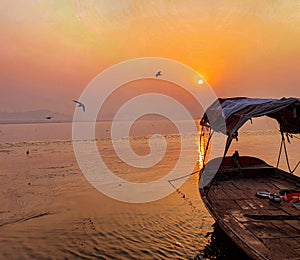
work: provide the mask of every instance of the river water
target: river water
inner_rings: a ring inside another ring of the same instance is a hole
[[[158,200],[145,203],[130,203],[113,199],[95,189],[87,180],[80,169],[76,160],[71,140],[71,123],[61,123],[59,124],[30,124],[0,125],[0,180],[2,184],[0,214],[0,259],[15,259],[78,259],[231,259],[235,257],[244,258],[237,248],[231,243],[213,226],[214,222],[202,203],[198,189],[198,174],[192,174],[181,187],[175,181],[170,184],[170,194]],[[115,153],[110,139],[109,122],[98,123],[96,129],[96,145],[108,168],[115,174],[126,181],[145,183],[166,176],[180,158],[181,139],[170,125],[154,121],[147,121],[135,126],[129,139],[132,149],[141,156],[149,154],[149,135],[159,132],[167,144],[167,152],[160,163],[148,169],[141,169],[127,166]],[[239,136],[239,142],[233,144],[229,154],[238,149],[241,155],[250,155],[260,157],[272,165],[276,164],[280,138],[278,132],[274,130],[242,131]],[[294,139],[292,144],[288,144],[291,165],[295,164],[299,158],[299,140]],[[188,135],[191,145],[191,155],[200,151],[198,136],[194,134]],[[193,167],[193,171],[198,171],[201,163],[199,153]],[[125,140],[121,138],[115,141],[124,146]],[[121,183],[112,187],[117,193]],[[280,167],[286,168],[283,159]],[[183,170],[182,175],[191,174]],[[155,189],[146,192],[159,192]],[[299,175],[299,170],[295,173]]]

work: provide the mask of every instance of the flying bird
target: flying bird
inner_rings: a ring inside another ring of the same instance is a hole
[[[53,116],[48,116],[44,118],[47,119],[48,119],[48,120],[53,118],[51,117]]]
[[[84,113],[85,111],[85,105],[82,103],[78,101],[74,100],[72,101],[78,104],[77,108],[78,107],[81,107]]]
[[[161,71],[158,71],[155,76],[157,77],[162,76]]]

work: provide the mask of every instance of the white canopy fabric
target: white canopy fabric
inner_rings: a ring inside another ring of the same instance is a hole
[[[215,131],[225,133],[228,137],[225,152],[226,153],[233,138],[237,135],[237,131],[249,120],[256,117],[267,116],[276,119],[280,126],[280,131],[295,134],[300,134],[300,100],[296,98],[268,99],[259,99],[247,98],[241,97],[243,98],[229,98],[216,100],[206,111],[200,123],[201,125],[209,127]]]
[[[225,100],[222,104],[222,109],[225,120],[231,115],[251,105],[257,105],[273,101],[275,99],[227,99],[229,100]]]

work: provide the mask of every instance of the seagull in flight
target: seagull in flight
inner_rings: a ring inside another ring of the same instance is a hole
[[[74,100],[72,101],[74,102],[79,105],[76,107],[81,107],[84,113],[85,111],[85,105],[82,103],[78,101]]]
[[[162,76],[161,71],[158,71],[155,76],[157,77]]]

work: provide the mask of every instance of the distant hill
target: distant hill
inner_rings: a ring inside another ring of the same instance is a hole
[[[55,112],[48,110],[34,110],[36,111],[16,112],[0,112],[0,124],[19,123],[40,123],[59,122],[67,122],[72,121],[72,116],[70,116]]]

